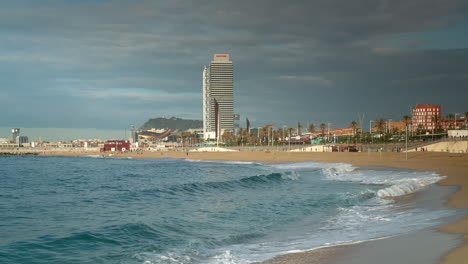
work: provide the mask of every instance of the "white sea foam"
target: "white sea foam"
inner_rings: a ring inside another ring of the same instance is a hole
[[[352,170],[356,169],[351,164],[341,163],[324,163],[308,161],[308,162],[289,163],[281,164],[275,164],[267,165],[278,169],[285,170],[294,170],[298,171],[303,170],[313,170],[317,169],[332,170],[336,171],[337,173],[354,171]]]
[[[96,158],[103,158],[103,156],[101,155],[86,155],[83,157]]]
[[[387,188],[379,190],[377,193],[378,196],[383,198],[388,197],[395,197],[413,193],[428,185],[433,184],[441,180],[444,177],[436,176],[429,176],[417,179],[415,178],[411,179],[405,179]]]
[[[191,257],[183,255],[179,255],[179,254],[173,252],[165,254],[160,254],[149,252],[143,252],[135,255],[134,257],[139,260],[144,264],[178,264],[191,263],[194,261]]]
[[[281,173],[281,178],[284,180],[299,180],[300,178],[300,173],[295,171],[291,171],[293,172],[287,172]]]
[[[322,171],[325,177],[330,180],[356,182],[364,184],[377,185],[382,185],[386,187],[376,192],[377,196],[384,198],[385,197],[395,197],[413,193],[429,185],[437,182],[444,178],[444,177],[433,172],[396,170],[365,170],[355,171],[348,173],[345,171],[338,172],[333,170],[328,170],[326,169]]]
[[[218,160],[204,160],[190,159],[186,159],[186,161],[191,162],[210,163],[230,164],[239,165],[252,165],[256,164],[263,165],[263,163],[250,161],[236,161]]]
[[[212,264],[241,264],[248,263],[247,261],[237,258],[239,257],[234,256],[230,250],[228,250],[220,254],[215,256],[209,260],[208,259],[207,263]]]

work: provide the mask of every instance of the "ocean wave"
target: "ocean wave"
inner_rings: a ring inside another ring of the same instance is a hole
[[[168,188],[164,190],[158,189],[158,191],[176,195],[181,192],[188,194],[196,194],[200,192],[208,192],[212,190],[233,190],[239,187],[248,188],[255,188],[263,185],[268,186],[267,184],[280,183],[284,181],[295,181],[300,179],[300,174],[297,172],[283,172],[281,173],[273,173],[261,175],[257,175],[246,177],[240,179],[224,181],[216,181],[196,183],[189,183],[173,186]]]
[[[386,187],[376,192],[377,196],[383,198],[396,197],[413,193],[431,184],[437,183],[445,177],[433,172],[419,171],[393,170],[367,170],[353,171],[349,173],[345,171],[338,171],[333,168],[330,169],[324,169],[322,172],[325,177],[330,180],[353,182],[370,185],[382,185]]]
[[[443,177],[434,176],[436,177],[428,177],[420,179],[405,179],[400,182],[393,185],[387,188],[379,190],[377,193],[378,196],[383,198],[388,197],[396,197],[405,195],[413,193],[428,185],[433,184],[441,180]]]

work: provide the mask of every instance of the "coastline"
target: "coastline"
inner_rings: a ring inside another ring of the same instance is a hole
[[[145,152],[141,153],[131,152],[115,154],[115,157],[150,158],[160,158],[164,157],[197,159],[204,160],[226,160],[249,161],[278,162],[296,162],[307,161],[348,163],[360,167],[386,167],[427,171],[433,171],[448,177],[437,183],[441,185],[459,186],[458,190],[447,197],[449,206],[457,208],[468,208],[468,154],[461,154],[426,152],[418,152],[408,153],[408,160],[405,160],[405,153],[384,152],[380,153],[321,153],[301,152],[297,153],[285,152],[177,152],[170,151],[166,152]],[[450,251],[442,260],[442,264],[468,263],[468,214],[463,219],[457,222],[435,228],[441,232],[463,235],[464,243]],[[306,263],[307,259],[313,258],[314,260],[325,261],[317,263],[333,263],[336,254],[340,255],[357,245],[351,245],[303,252],[284,255],[278,258],[287,257],[287,262],[276,262],[276,257],[263,263]],[[73,153],[51,152],[44,155],[102,155],[102,153]]]

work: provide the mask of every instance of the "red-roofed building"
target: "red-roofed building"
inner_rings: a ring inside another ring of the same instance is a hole
[[[421,128],[427,130],[431,130],[436,129],[436,119],[440,121],[441,119],[441,107],[436,105],[426,104],[417,104],[413,110],[412,121],[412,126],[414,130]]]
[[[104,145],[104,146],[105,147],[101,148],[101,152],[112,151],[124,152],[130,150],[130,141],[118,140],[108,140]]]

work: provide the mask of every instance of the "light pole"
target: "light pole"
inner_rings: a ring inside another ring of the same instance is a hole
[[[406,123],[406,127],[405,131],[406,129],[405,146],[405,158],[407,161],[408,157],[408,126]]]
[[[283,137],[282,135],[283,141],[283,147],[284,145],[285,135],[285,131],[286,127],[287,126],[283,125],[283,132],[282,130],[283,133]]]
[[[457,123],[457,115],[460,115],[460,113],[455,113],[454,116],[454,129],[456,129]]]
[[[329,140],[330,134],[330,127],[331,123],[328,123],[328,129],[327,136],[327,140]]]
[[[372,130],[372,122],[374,122],[374,120],[370,120],[369,122],[369,126],[370,130],[369,131],[371,139],[371,143],[373,143]]]

